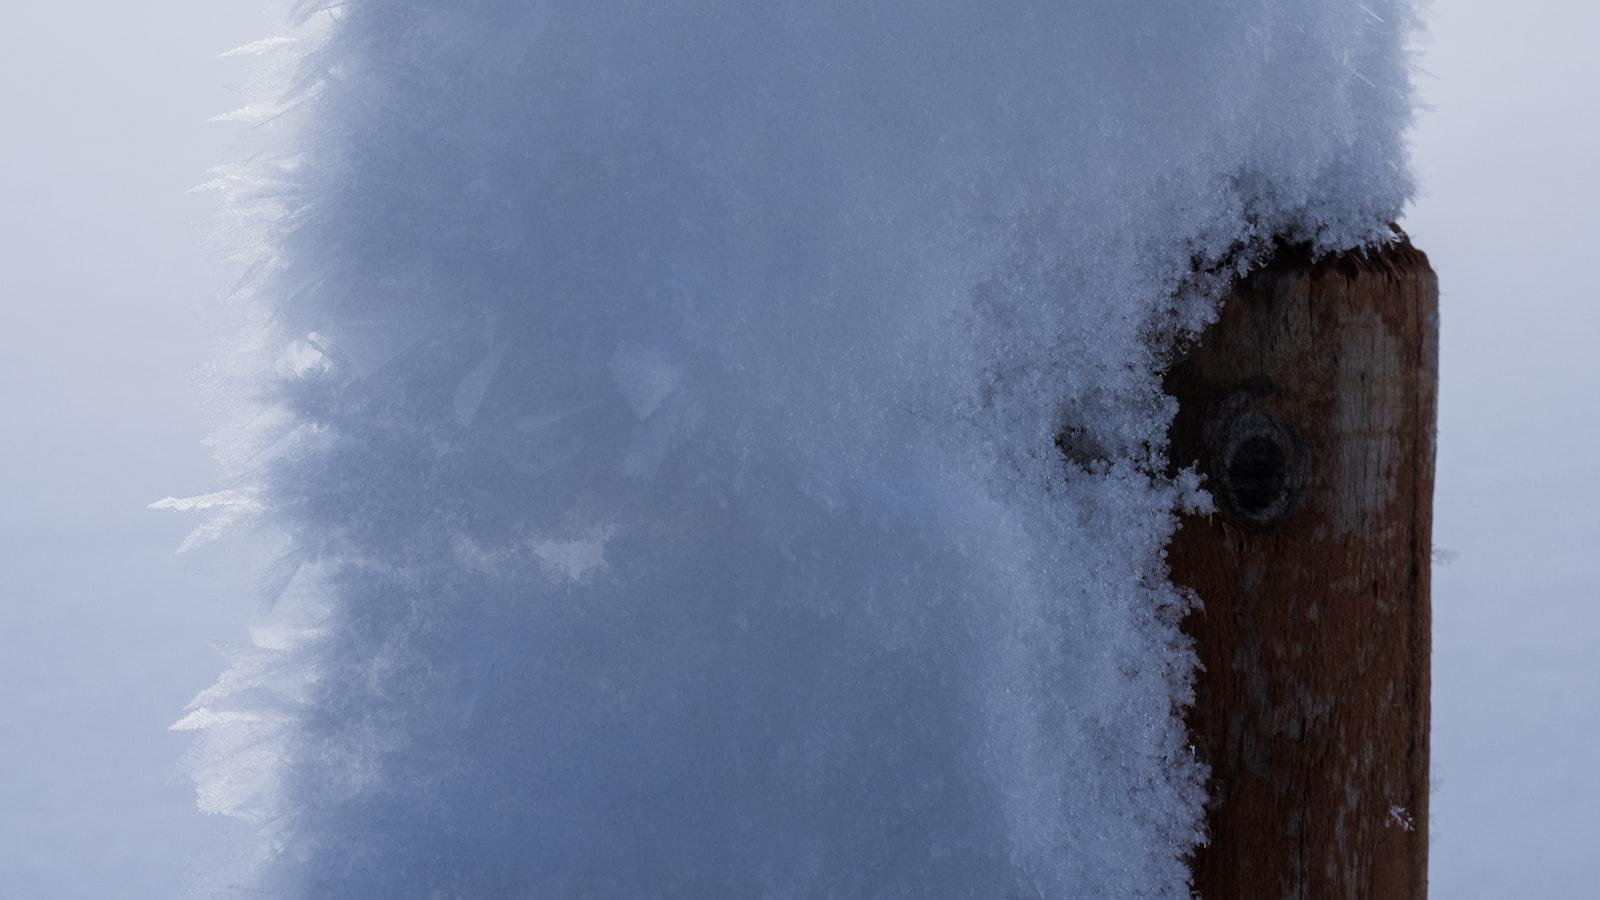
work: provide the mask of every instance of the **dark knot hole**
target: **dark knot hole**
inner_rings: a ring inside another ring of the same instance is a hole
[[[1274,435],[1258,434],[1247,437],[1234,448],[1225,465],[1226,486],[1234,507],[1244,515],[1252,517],[1270,515],[1284,502],[1288,487],[1288,451]]]

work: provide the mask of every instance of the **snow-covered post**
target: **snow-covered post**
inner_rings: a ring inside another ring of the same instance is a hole
[[[1181,405],[1172,430],[1172,461],[1181,465],[1197,459],[1217,502],[1217,515],[1187,517],[1169,549],[1174,581],[1196,589],[1204,605],[1188,621],[1202,665],[1190,724],[1198,755],[1212,767],[1209,842],[1194,859],[1195,889],[1204,897],[1421,897],[1426,894],[1430,619],[1429,577],[1437,348],[1437,286],[1426,257],[1403,240],[1382,251],[1315,261],[1290,248],[1238,285],[1201,341],[1172,368],[1167,384]]]

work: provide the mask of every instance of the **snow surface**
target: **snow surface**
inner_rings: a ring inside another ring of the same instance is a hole
[[[1219,288],[1279,234],[1334,250],[1382,240],[1407,198],[1410,9],[1406,2],[777,2],[350,2],[297,42],[262,41],[246,53],[301,60],[281,98],[239,112],[289,148],[218,174],[255,256],[242,295],[261,310],[230,386],[251,398],[216,441],[227,482],[204,501],[256,554],[273,614],[177,726],[202,731],[191,764],[204,808],[258,821],[260,839],[219,882],[307,897],[714,896],[1183,896],[1204,793],[1180,723],[1193,659],[1175,624],[1189,601],[1167,582],[1162,555],[1178,506],[1206,503],[1192,476],[1165,477],[1165,348],[1208,321]],[[1071,432],[1073,461],[1054,445]]]

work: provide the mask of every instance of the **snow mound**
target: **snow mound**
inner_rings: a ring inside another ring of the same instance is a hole
[[[1169,346],[1209,322],[1220,289],[1279,235],[1334,251],[1385,240],[1411,189],[1405,157],[1411,12],[1406,2],[1080,2],[1005,0],[636,3],[613,0],[468,0],[447,4],[351,0],[310,18],[315,37],[251,45],[246,56],[303,55],[283,93],[231,115],[285,138],[287,151],[218,173],[254,254],[244,295],[261,310],[255,336],[234,357],[252,397],[218,441],[231,496],[250,498],[248,541],[272,541],[270,624],[180,724],[201,731],[192,766],[206,807],[259,821],[248,884],[300,897],[1174,897],[1188,894],[1184,855],[1199,838],[1203,779],[1182,731],[1194,659],[1177,625],[1188,600],[1168,582],[1162,554],[1181,506],[1204,501],[1193,475],[1167,475],[1164,434],[1174,407],[1159,385]]]

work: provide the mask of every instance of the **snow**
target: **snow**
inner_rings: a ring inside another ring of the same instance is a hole
[[[191,765],[205,807],[258,821],[260,837],[224,880],[296,896],[1184,896],[1204,791],[1181,726],[1194,660],[1176,624],[1189,599],[1167,582],[1162,553],[1178,509],[1207,503],[1193,476],[1168,476],[1163,438],[1173,405],[1159,387],[1168,346],[1207,323],[1225,281],[1283,235],[1330,251],[1383,241],[1411,191],[1405,156],[1412,14],[1406,3],[809,2],[391,4],[352,0],[324,19],[284,95],[244,107],[284,155],[218,172],[254,271],[239,300],[261,306],[228,388],[250,397],[216,442],[227,476],[216,497],[248,497],[260,512],[229,524],[245,546],[272,547],[273,637],[244,653],[180,724],[201,732]]]

